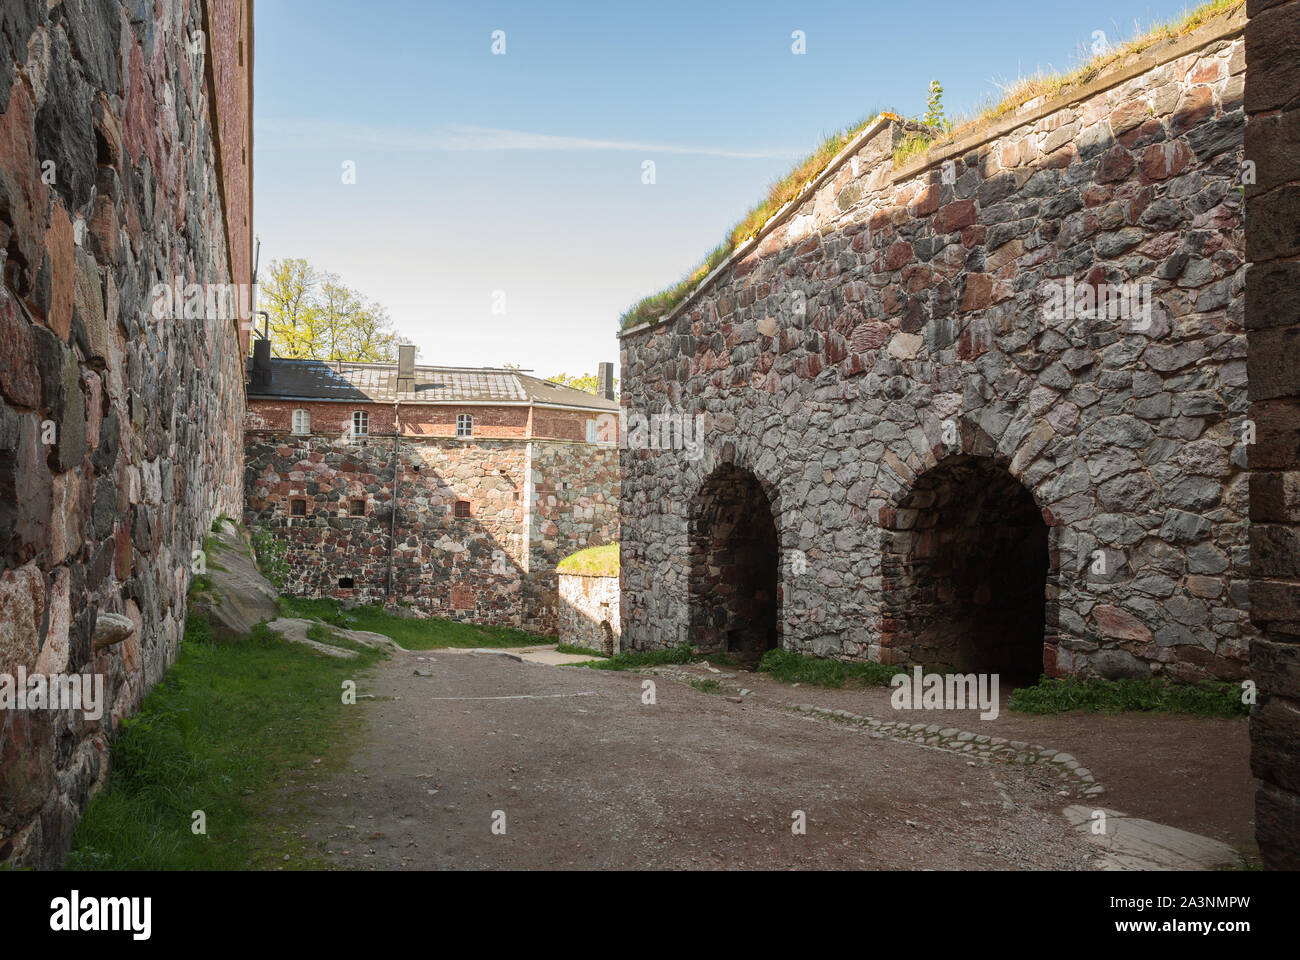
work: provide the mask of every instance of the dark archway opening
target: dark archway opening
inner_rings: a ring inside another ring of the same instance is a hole
[[[780,645],[779,541],[773,507],[757,478],[747,470],[726,465],[713,473],[701,488],[691,509],[690,642],[705,652],[728,652],[747,665],[755,664],[765,652]]]
[[[920,477],[896,510],[893,524],[883,533],[882,576],[884,599],[882,642],[910,661],[957,672],[998,673],[1004,686],[1034,682],[1042,673],[1046,619],[1046,592],[1050,560],[1048,528],[1031,494],[1010,474],[987,457],[961,456],[948,459]]]

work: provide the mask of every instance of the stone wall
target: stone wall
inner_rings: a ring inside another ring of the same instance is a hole
[[[1251,672],[1260,696],[1251,716],[1252,768],[1257,778],[1256,833],[1265,865],[1277,869],[1300,870],[1300,355],[1300,121],[1300,0],[1251,0],[1246,35],[1247,87],[1246,157],[1255,164],[1255,183],[1247,187],[1247,255],[1252,262],[1246,278],[1245,315],[1249,344],[1250,416],[1257,426],[1257,442],[1251,449],[1251,617],[1263,633],[1251,646]]]
[[[606,532],[617,529],[618,476],[616,455],[611,449],[584,444],[490,439],[436,440],[404,435],[399,442],[397,517],[392,514],[394,466],[392,436],[357,441],[345,436],[297,436],[249,429],[246,434],[245,519],[285,542],[290,571],[285,591],[294,595],[382,602],[388,597],[430,615],[470,622],[518,627],[551,635],[556,629],[555,566],[561,557],[586,546],[607,542]],[[467,504],[468,516],[457,516],[457,503]],[[293,516],[294,501],[300,501],[303,516]]]
[[[1031,498],[1047,535],[1039,596],[1041,668],[1056,673],[1241,677],[1253,628],[1247,614],[1248,545],[1244,431],[1247,396],[1243,317],[1244,233],[1240,187],[1245,60],[1240,11],[1181,41],[1157,45],[1111,74],[1045,103],[1034,102],[896,169],[891,155],[908,130],[887,116],[873,125],[794,202],[667,319],[622,333],[625,417],[662,411],[706,416],[702,456],[682,450],[628,449],[623,452],[622,555],[625,642],[634,649],[681,643],[711,601],[691,563],[703,535],[711,478],[743,473],[766,490],[780,546],[778,642],[797,652],[899,662],[926,659],[925,625],[891,594],[926,587],[924,567],[964,553],[943,542],[938,511],[962,506],[967,489],[945,502],[926,475],[958,457],[977,458]],[[1000,586],[989,568],[982,583],[963,585],[951,576],[932,596],[983,620]],[[1133,295],[1098,314],[1086,298],[1109,290]],[[1002,519],[973,509],[960,523],[994,530]]]
[[[620,476],[618,450],[613,446],[545,441],[535,441],[529,444],[528,493],[530,516],[527,538],[528,569],[531,575],[526,586],[526,621],[532,631],[552,636],[557,630],[557,584],[555,570],[561,559],[584,548],[609,544],[619,540]]]
[[[0,13],[0,449],[0,673],[83,674],[103,676],[106,706],[98,721],[79,710],[0,710],[0,860],[23,866],[55,867],[67,851],[77,816],[108,773],[108,739],[174,661],[185,617],[192,558],[218,514],[238,515],[242,498],[243,365],[239,318],[157,319],[150,293],[177,276],[196,284],[247,283],[251,208],[247,100],[251,71],[251,8],[236,1],[207,6],[194,0],[130,2],[6,0]],[[205,62],[215,49],[240,52],[223,71],[229,137],[219,141],[213,130],[218,111]],[[123,641],[111,614],[132,628]]]
[[[621,652],[620,591],[619,578],[560,573],[558,577],[559,603],[558,634],[559,642],[610,654]]]

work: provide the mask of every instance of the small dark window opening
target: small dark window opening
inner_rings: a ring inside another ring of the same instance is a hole
[[[356,517],[365,515],[365,500],[351,500],[349,504],[349,515]]]
[[[348,577],[338,578],[338,589],[354,589],[354,582],[353,578]]]
[[[456,518],[469,518],[471,515],[470,502],[461,500],[456,502],[455,507],[454,514]]]
[[[302,517],[306,515],[306,501],[301,499],[293,499],[291,502],[291,515]]]

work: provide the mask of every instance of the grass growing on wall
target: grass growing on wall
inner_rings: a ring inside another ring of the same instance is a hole
[[[598,577],[618,577],[620,572],[619,543],[608,544],[608,545],[586,548],[563,559],[557,566],[557,572]]]
[[[554,638],[540,637],[515,628],[473,625],[438,618],[410,619],[389,614],[379,605],[358,606],[346,612],[338,601],[331,599],[305,599],[286,596],[279,599],[284,616],[319,620],[336,627],[379,633],[389,637],[408,650],[425,650],[449,647],[467,648],[484,647],[514,647],[533,646],[553,642]]]
[[[1013,111],[1036,98],[1050,99],[1070,88],[1091,82],[1124,58],[1142,53],[1159,42],[1181,39],[1213,19],[1244,5],[1247,0],[1212,0],[1170,21],[1153,24],[1127,41],[1113,45],[1101,54],[1082,53],[1080,65],[1065,71],[1039,71],[1002,85],[1002,92],[996,99],[990,97],[982,108],[953,122],[945,133],[933,141],[930,146],[953,141],[972,129]],[[907,159],[921,151],[914,151]]]
[[[893,163],[897,166],[928,152],[932,147],[955,140],[968,131],[1016,109],[1035,98],[1050,98],[1067,88],[1092,81],[1119,60],[1144,51],[1159,42],[1182,38],[1215,18],[1243,5],[1246,0],[1211,0],[1173,20],[1153,25],[1128,41],[1087,59],[1079,66],[1065,72],[1042,71],[1003,85],[1002,93],[971,114],[947,121],[934,138],[918,133],[909,134],[895,150]],[[756,235],[785,203],[795,198],[807,183],[815,179],[850,141],[881,114],[878,110],[861,122],[827,136],[819,146],[784,177],[771,185],[767,196],[744,216],[706,257],[702,263],[675,284],[634,304],[619,320],[622,330],[659,319],[685,301],[699,284],[748,238]]]
[[[879,116],[878,110],[857,123],[827,135],[818,146],[786,175],[770,185],[767,196],[747,213],[726,235],[721,243],[708,254],[702,263],[671,287],[642,299],[622,315],[620,323],[624,329],[657,319],[684,301],[694,289],[738,247],[754,235],[788,202],[794,199],[806,184],[817,178],[842,149]]]
[[[935,142],[934,138],[922,133],[907,134],[893,151],[893,159],[895,166],[901,166],[914,157],[926,154]]]
[[[288,545],[269,530],[259,526],[252,528],[250,533],[254,559],[260,573],[278,590],[284,589],[290,569],[286,558]]]
[[[342,704],[342,682],[356,679],[383,655],[365,648],[354,661],[326,657],[287,642],[262,625],[240,641],[214,642],[205,619],[191,615],[176,663],[115,740],[109,785],[92,800],[76,829],[66,868],[90,870],[258,869],[320,867],[324,865],[306,850],[279,804],[287,803],[279,788],[341,768],[348,753],[355,707]],[[206,836],[192,833],[192,814],[200,809],[206,816]]]

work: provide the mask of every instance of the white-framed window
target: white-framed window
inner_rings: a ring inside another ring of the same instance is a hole
[[[355,411],[352,416],[352,436],[367,436],[369,429],[369,414],[365,411]]]
[[[468,438],[473,436],[473,427],[474,419],[472,415],[468,414],[457,414],[456,435],[459,438]]]
[[[593,419],[586,420],[586,443],[593,444],[597,442],[597,422]]]
[[[308,410],[304,409],[297,409],[293,411],[292,420],[292,430],[294,434],[308,434],[310,431],[310,414]]]

